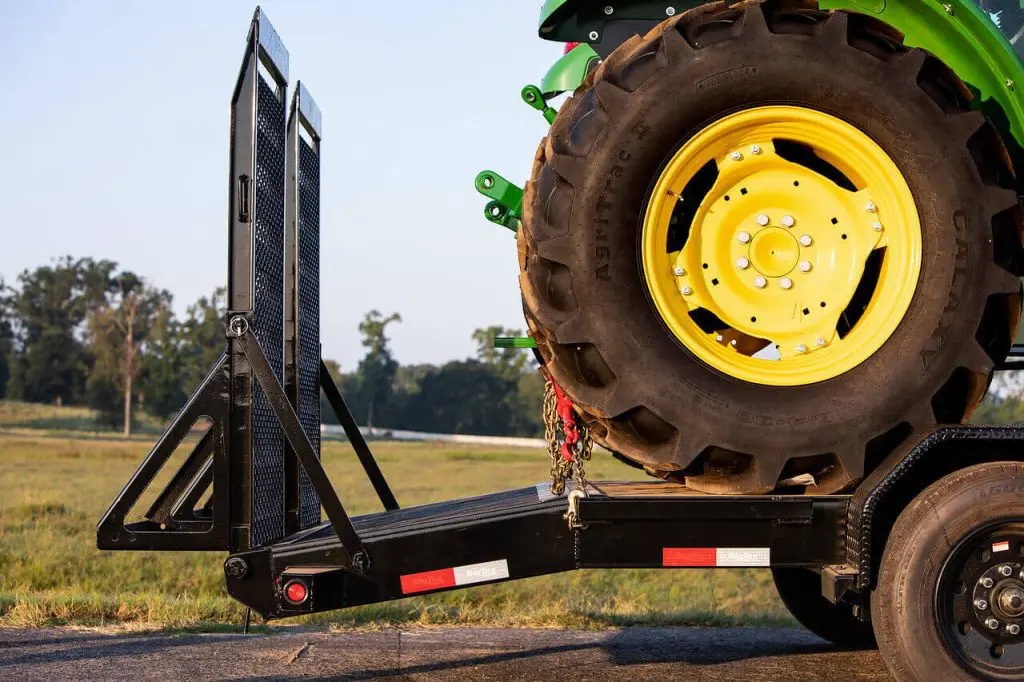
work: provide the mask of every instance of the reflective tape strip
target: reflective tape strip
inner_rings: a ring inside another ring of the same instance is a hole
[[[503,559],[494,561],[399,576],[403,594],[411,594],[509,578],[509,571],[507,561]]]
[[[663,566],[668,567],[766,567],[770,566],[770,548],[663,548]]]

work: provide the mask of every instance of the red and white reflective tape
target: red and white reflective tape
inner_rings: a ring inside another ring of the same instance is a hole
[[[1010,550],[1010,545],[1008,541],[999,542],[993,543],[992,548],[992,552],[994,553],[1006,551]]]
[[[402,594],[410,594],[505,579],[510,577],[507,561],[503,559],[488,562],[442,569],[400,576]]]
[[[662,566],[667,567],[770,567],[770,547],[756,548],[667,548],[663,549],[663,559]]]

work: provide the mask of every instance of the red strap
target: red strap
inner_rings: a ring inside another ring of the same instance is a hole
[[[578,428],[572,400],[568,397],[552,377],[551,381],[556,397],[556,411],[562,422],[564,437],[560,451],[563,458],[567,461],[574,461],[574,447],[579,441],[581,436]]]

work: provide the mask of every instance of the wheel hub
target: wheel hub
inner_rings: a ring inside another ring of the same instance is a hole
[[[890,336],[910,304],[920,266],[920,223],[909,187],[885,153],[854,127],[822,113],[789,107],[766,107],[728,116],[697,136],[676,155],[657,184],[645,218],[643,240],[644,269],[655,304],[676,336],[705,362],[740,379],[775,385],[797,385],[830,378],[863,361]],[[870,261],[881,252],[886,256],[877,288],[868,290],[871,301],[855,312],[865,322],[859,335],[842,326],[856,296],[862,295]],[[680,210],[693,213],[684,245],[673,248],[670,230]],[[695,200],[689,182],[711,164],[717,172],[713,183]],[[801,161],[788,152],[795,138],[812,151]]]
[[[1000,529],[982,531],[962,542],[943,567],[936,596],[940,630],[954,652],[969,668],[990,671],[1020,670],[1024,665],[1024,533],[1020,524],[1008,525]]]

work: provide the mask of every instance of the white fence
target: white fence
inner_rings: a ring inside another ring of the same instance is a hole
[[[366,438],[401,441],[422,442],[439,442],[525,448],[546,448],[546,440],[539,438],[505,437],[430,433],[391,429],[376,427],[370,428],[360,426],[360,431]],[[345,438],[344,429],[339,425],[325,425],[321,424],[321,433],[325,436],[333,438]]]

